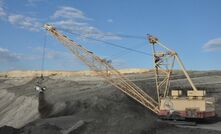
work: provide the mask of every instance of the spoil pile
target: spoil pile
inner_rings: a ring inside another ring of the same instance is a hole
[[[219,129],[212,129],[212,127],[208,127],[205,129],[202,127],[188,128],[178,127],[163,123],[157,121],[157,117],[151,112],[115,88],[104,81],[94,78],[85,78],[80,81],[75,78],[63,79],[63,77],[53,76],[45,78],[43,85],[44,84],[48,89],[43,93],[37,93],[34,89],[37,79],[23,78],[1,78],[0,83],[0,112],[0,126],[12,126],[13,132],[6,132],[7,127],[1,127],[0,132],[18,134],[73,134],[138,134],[187,134],[191,133],[198,134],[205,134],[207,133],[216,134],[220,133]],[[218,106],[221,101],[220,95],[221,83],[221,72],[192,72],[191,75],[198,88],[206,88],[209,93],[217,98],[217,111],[218,115],[221,115],[221,110]],[[153,75],[146,74],[130,74],[128,77],[152,96],[156,96],[155,92],[154,79],[149,77]],[[186,89],[188,86],[182,76],[177,75],[172,82],[172,88],[181,88]],[[205,125],[209,126],[212,124],[207,124]]]

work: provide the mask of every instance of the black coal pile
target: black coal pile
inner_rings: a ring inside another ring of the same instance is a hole
[[[221,132],[213,129],[188,127],[179,127],[158,121],[157,116],[115,88],[111,86],[104,81],[78,81],[59,79],[48,78],[43,82],[48,89],[43,93],[37,93],[33,94],[33,89],[31,89],[35,82],[34,80],[22,86],[31,88],[24,88],[25,93],[29,95],[37,96],[39,104],[36,108],[40,114],[39,118],[17,129],[10,127],[1,127],[0,132],[2,134],[76,134],[179,134],[208,134],[206,133],[215,134],[220,134]],[[206,76],[202,73],[194,73],[192,76],[194,81],[199,88],[206,88],[209,93],[217,98],[217,106],[220,105],[220,94],[219,92],[221,85],[218,81],[221,81],[221,75],[214,73],[210,73],[206,72]],[[155,96],[154,83],[153,84],[154,79],[149,81],[145,75],[134,75],[131,79],[138,85],[152,96]],[[175,80],[173,85],[172,83],[172,88],[176,88],[183,84],[176,84],[177,82],[184,83],[183,77]],[[11,92],[16,92],[16,86],[8,89]],[[221,109],[217,109],[219,115]],[[20,93],[23,89],[19,89]]]

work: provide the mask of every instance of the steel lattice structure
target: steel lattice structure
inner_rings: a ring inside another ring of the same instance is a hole
[[[83,47],[67,37],[58,31],[54,26],[45,23],[44,28],[47,30],[56,38],[68,49],[79,59],[92,70],[98,75],[102,77],[118,89],[120,90],[147,108],[153,112],[157,114],[159,113],[159,105],[157,101],[156,101],[150,96],[141,89],[122,74],[111,65],[108,61],[97,56],[92,52]]]

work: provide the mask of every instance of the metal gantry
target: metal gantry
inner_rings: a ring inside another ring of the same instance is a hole
[[[108,61],[97,56],[92,52],[83,47],[67,37],[58,31],[54,26],[45,23],[44,28],[48,31],[56,38],[68,49],[79,59],[92,70],[98,75],[104,78],[105,79],[114,86],[144,106],[153,112],[157,114],[159,113],[159,103],[141,89],[122,74],[117,70],[109,63],[107,62]]]
[[[159,42],[157,38],[153,36],[149,36],[148,39],[152,47],[152,53],[155,71],[156,86],[157,94],[157,101],[155,100],[145,92],[132,82],[125,76],[115,69],[108,60],[101,58],[72,40],[63,34],[58,31],[54,26],[45,23],[44,28],[56,38],[80,60],[87,66],[92,70],[99,76],[103,78],[118,89],[126,94],[150,110],[158,115],[163,111],[161,108],[161,103],[167,98],[177,102],[177,95],[176,97],[169,95],[171,74],[172,75],[175,62],[177,62],[187,79],[187,80],[192,88],[192,91],[187,91],[187,96],[190,100],[194,97],[202,100],[206,92],[197,90],[197,89],[190,78],[181,60],[176,52],[166,47],[166,46]],[[181,102],[184,103],[188,99],[184,99],[180,98]],[[197,104],[194,99],[192,105]],[[188,110],[189,105],[184,107]],[[175,111],[178,109],[174,109]]]
[[[176,61],[179,65],[182,71],[187,79],[193,90],[193,91],[197,92],[198,91],[197,89],[190,78],[184,66],[177,53],[174,51],[166,47],[165,45],[158,41],[159,40],[155,37],[150,35],[148,38],[149,42],[152,46],[152,52],[154,65],[155,71],[156,88],[157,92],[158,99],[158,103],[160,103],[160,98],[165,98],[170,95],[169,94],[170,82],[171,75],[174,69],[174,65]]]

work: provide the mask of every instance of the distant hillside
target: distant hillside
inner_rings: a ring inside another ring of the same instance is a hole
[[[80,75],[81,77],[81,75],[92,76],[97,75],[92,71],[86,70],[84,71],[45,71],[43,72],[44,76],[56,75],[63,76],[76,76]],[[0,73],[0,77],[29,77],[40,76],[41,72],[42,71],[28,71],[30,70],[25,71],[15,70],[17,71],[2,72]],[[133,68],[131,69],[120,69],[119,71],[124,74],[143,73],[151,71],[148,69],[139,69]]]

